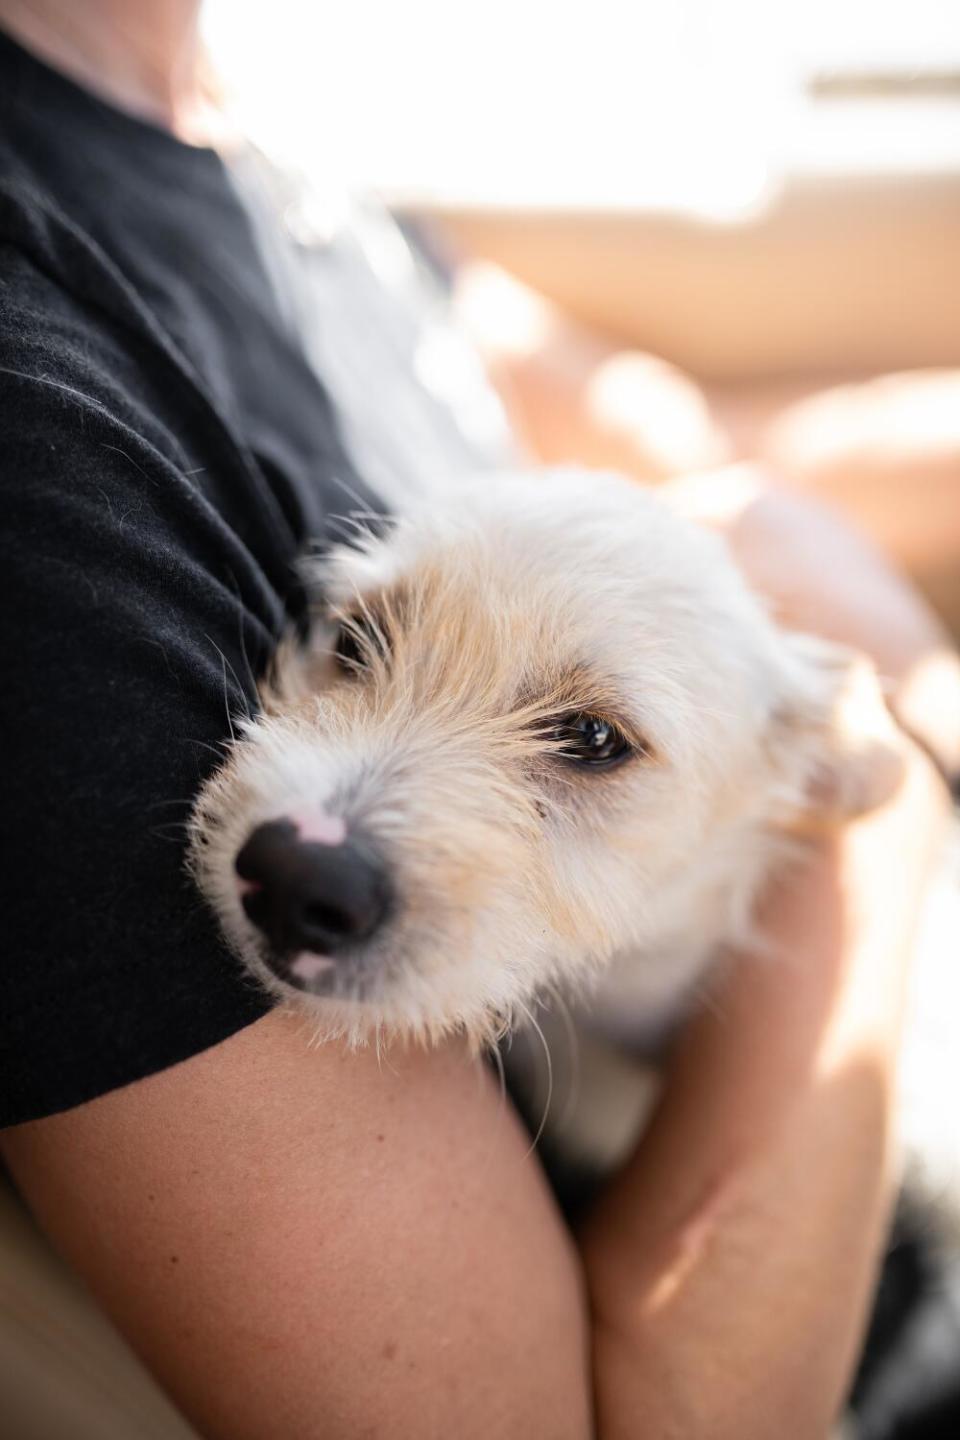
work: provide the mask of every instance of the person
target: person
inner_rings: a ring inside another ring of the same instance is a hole
[[[843,1402],[862,1332],[891,1199],[893,1081],[910,940],[948,802],[938,769],[954,764],[956,739],[941,700],[956,665],[927,610],[869,548],[825,512],[766,492],[757,476],[725,475],[689,504],[727,532],[748,573],[762,578],[773,554],[783,616],[856,641],[894,681],[912,740],[875,701],[863,720],[903,753],[905,780],[885,809],[812,847],[810,862],[768,898],[765,924],[795,962],[773,967],[744,955],[726,968],[714,1007],[695,1017],[671,1061],[664,1100],[638,1151],[573,1236],[564,1229],[524,1132],[485,1071],[456,1044],[378,1054],[309,1045],[299,1022],[247,989],[183,878],[180,821],[284,628],[305,619],[293,563],[306,540],[330,541],[343,514],[374,504],[380,478],[402,484],[426,455],[455,473],[504,444],[491,405],[426,393],[416,380],[417,305],[380,287],[349,231],[298,250],[270,214],[290,202],[277,178],[208,146],[211,122],[198,81],[195,0],[1,0],[0,367],[3,413],[7,992],[0,1032],[1,1155],[39,1223],[199,1433],[227,1437],[539,1435],[549,1437],[824,1435]]]

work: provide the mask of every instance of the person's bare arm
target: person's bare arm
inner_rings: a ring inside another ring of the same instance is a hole
[[[276,1012],[212,1051],[70,1112],[9,1131],[2,1138],[3,1154],[38,1218],[202,1434],[232,1440],[309,1437],[538,1435],[582,1440],[591,1433],[586,1328],[578,1267],[524,1136],[487,1074],[456,1050],[345,1054],[338,1046],[311,1047],[301,1022]]]

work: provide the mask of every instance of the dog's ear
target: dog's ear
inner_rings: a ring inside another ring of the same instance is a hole
[[[879,808],[895,793],[903,777],[904,763],[892,742],[891,721],[884,705],[878,676],[869,661],[846,647],[806,635],[787,634],[787,690],[773,720],[771,741],[788,774],[799,775],[793,828],[823,829]]]

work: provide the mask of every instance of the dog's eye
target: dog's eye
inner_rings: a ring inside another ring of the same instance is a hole
[[[365,665],[365,649],[355,623],[340,625],[336,637],[333,652],[340,666],[351,673]]]
[[[551,727],[551,735],[559,741],[558,753],[566,759],[584,765],[599,767],[612,765],[627,758],[633,751],[633,746],[613,723],[599,716],[588,713],[578,712],[559,718]]]
[[[372,616],[364,613],[346,618],[339,626],[333,648],[333,653],[341,669],[350,674],[355,674],[367,667],[373,655],[383,655],[384,645],[383,635]]]

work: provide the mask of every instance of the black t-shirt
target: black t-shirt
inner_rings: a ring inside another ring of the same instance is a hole
[[[268,1003],[242,976],[184,871],[184,818],[236,715],[256,706],[255,683],[282,632],[304,616],[293,564],[303,546],[338,534],[337,517],[373,504],[342,434],[365,435],[364,388],[371,422],[394,404],[442,452],[465,462],[470,449],[437,397],[417,409],[410,340],[388,340],[395,365],[387,379],[361,360],[379,332],[368,265],[358,311],[362,345],[334,311],[345,306],[336,260],[320,260],[332,329],[303,344],[294,319],[309,301],[294,281],[295,247],[269,254],[243,180],[212,151],[192,147],[95,99],[0,35],[0,482],[2,486],[3,756],[3,982],[0,1006],[0,1126],[57,1111],[158,1070],[216,1043],[263,1014]],[[336,405],[318,378],[317,364],[349,354]],[[390,445],[380,422],[380,463],[390,467]]]

